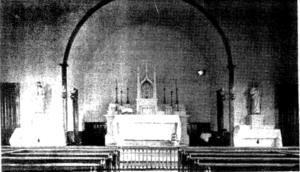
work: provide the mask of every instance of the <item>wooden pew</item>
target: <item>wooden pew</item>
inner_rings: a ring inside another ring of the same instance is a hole
[[[119,159],[119,155],[118,150],[112,148],[90,147],[54,147],[36,148],[38,147],[30,148],[26,147],[14,148],[9,148],[5,147],[1,150],[2,156],[2,169],[5,171],[26,171],[30,170],[55,171],[75,171],[79,170],[84,171],[90,171],[96,170],[98,171],[107,170],[109,171],[116,167]]]
[[[180,149],[179,152],[180,159],[185,157],[189,154],[198,154],[204,156],[214,156],[212,155],[221,156],[229,156],[227,155],[236,156],[245,156],[249,157],[254,156],[294,156],[299,157],[299,149],[298,147],[284,148],[248,148],[224,147],[187,147]]]
[[[60,171],[58,172],[65,171],[92,171],[90,172],[97,171],[105,171],[101,165],[98,164],[100,163],[82,163],[79,162],[75,163],[47,163],[37,164],[39,163],[27,164],[22,163],[20,164],[2,164],[2,170],[5,171],[27,171],[25,172],[32,171]]]
[[[289,164],[281,163],[251,163],[247,162],[243,163],[234,163],[236,162],[228,163],[222,163],[210,162],[212,163],[204,162],[206,163],[199,162],[195,162],[194,166],[190,167],[190,169],[199,171],[202,170],[209,169],[212,171],[216,171],[229,172],[236,171],[240,172],[247,171],[293,171],[299,171],[299,166],[293,163],[287,163]]]
[[[31,152],[34,151],[37,156],[40,153],[41,156],[49,154],[56,154],[60,152],[69,153],[67,152],[75,153],[75,152],[79,155],[80,152],[82,152],[81,156],[84,156],[85,153],[87,156],[91,156],[93,154],[87,154],[90,153],[110,153],[113,157],[113,163],[117,164],[119,160],[120,154],[117,147],[109,147],[89,146],[77,146],[57,147],[9,147],[6,146],[2,147],[2,155],[12,152],[20,152],[21,154],[18,155],[22,155],[22,153]]]
[[[183,168],[202,170],[209,168],[213,170],[220,171],[218,170],[225,171],[275,171],[273,170],[282,171],[290,170],[299,171],[299,147],[285,148],[249,148],[221,147],[203,147],[195,148],[187,147],[183,148],[179,151],[179,161],[183,164],[180,164],[180,168],[185,169]]]

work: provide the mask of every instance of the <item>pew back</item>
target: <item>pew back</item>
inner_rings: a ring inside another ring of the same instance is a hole
[[[214,171],[270,171],[288,171],[292,170],[299,171],[299,147],[281,148],[253,148],[219,147],[197,147],[199,148],[191,147],[187,147],[179,150],[180,168],[183,169],[189,169],[206,170],[208,169]]]
[[[12,148],[4,147],[1,152],[2,156],[2,169],[5,171],[26,171],[30,170],[55,171],[78,171],[76,170],[86,171],[95,170],[100,171],[105,169],[109,171],[117,166],[119,158],[119,151],[113,148],[101,147],[43,147],[45,148],[39,147],[40,148],[35,147],[31,148],[27,147]]]

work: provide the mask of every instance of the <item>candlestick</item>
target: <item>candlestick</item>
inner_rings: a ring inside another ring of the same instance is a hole
[[[122,97],[123,91],[121,89],[121,95],[120,100],[121,98],[120,102],[121,106],[123,104],[122,101]]]
[[[171,91],[171,107],[173,104],[172,99],[173,95],[173,91]]]
[[[129,104],[129,98],[128,94],[129,92],[129,88],[127,88],[127,104]]]
[[[164,98],[163,103],[166,104],[166,100],[165,91],[166,90],[164,86]]]
[[[118,104],[118,84],[116,79],[116,98],[115,103]]]

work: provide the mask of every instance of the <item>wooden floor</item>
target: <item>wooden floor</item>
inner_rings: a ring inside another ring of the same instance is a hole
[[[110,147],[88,146],[47,147],[14,147],[4,146],[1,148],[2,160],[2,171],[92,171],[90,172],[99,171],[204,171],[208,172],[217,171],[299,171],[299,147],[269,148],[247,148],[225,147]]]

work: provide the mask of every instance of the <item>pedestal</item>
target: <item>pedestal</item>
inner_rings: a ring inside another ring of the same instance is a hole
[[[282,147],[282,142],[281,131],[278,129],[274,129],[274,125],[264,125],[264,115],[250,115],[249,118],[250,125],[239,125],[235,127],[234,132],[234,146],[237,147]]]
[[[189,145],[189,137],[187,133],[187,120],[189,116],[190,115],[180,115],[181,127],[181,134],[180,145],[190,146]]]
[[[259,129],[263,128],[264,124],[264,115],[251,115],[249,116],[250,124],[251,129]]]
[[[63,125],[56,122],[56,119],[52,119],[51,116],[46,116],[45,114],[42,116],[38,114],[36,114],[33,118],[32,122],[30,125],[21,127],[22,128],[16,128],[9,141],[11,146],[14,147],[30,147],[51,146],[66,146],[66,139],[64,130]]]

